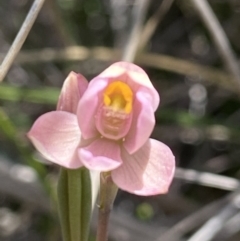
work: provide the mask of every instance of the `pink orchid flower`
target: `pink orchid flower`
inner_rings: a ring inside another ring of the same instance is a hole
[[[159,96],[149,79],[146,73],[139,67],[131,63],[123,62],[119,62],[112,65],[88,83],[82,75],[71,72],[65,81],[60,96],[57,108],[57,111],[53,111],[40,116],[36,121],[28,134],[28,136],[39,152],[47,159],[67,168],[77,168],[84,166],[91,170],[96,170],[102,172],[111,172],[112,179],[117,186],[126,191],[139,195],[155,195],[167,192],[173,177],[175,168],[175,159],[169,147],[161,142],[149,138],[155,124],[155,120],[154,113],[159,104]]]

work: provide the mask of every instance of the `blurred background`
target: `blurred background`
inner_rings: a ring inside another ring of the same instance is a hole
[[[17,58],[0,87],[0,241],[25,241],[34,240],[61,241],[60,229],[54,203],[54,187],[57,179],[58,167],[50,164],[37,153],[26,138],[26,133],[36,118],[47,111],[54,110],[62,83],[71,70],[81,73],[89,80],[115,61],[120,60],[132,42],[133,43],[134,61],[146,71],[161,96],[161,103],[156,113],[156,125],[152,137],[169,145],[175,155],[178,169],[169,193],[165,195],[150,197],[138,197],[119,190],[111,220],[110,240],[135,241],[192,241],[223,240],[236,241],[240,240],[240,200],[239,196],[240,156],[240,74],[238,57],[240,53],[240,2],[236,0],[104,0],[47,0],[44,5]],[[33,1],[27,0],[1,0],[0,5],[0,57],[1,61],[9,49],[27,14]],[[95,234],[96,220],[95,215],[92,222],[92,241]],[[134,42],[129,36],[135,36]]]

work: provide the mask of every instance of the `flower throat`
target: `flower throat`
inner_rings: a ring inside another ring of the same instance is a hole
[[[98,115],[97,127],[100,133],[105,137],[111,139],[117,140],[122,138],[126,135],[129,130],[132,118],[133,102],[133,93],[130,87],[125,83],[121,81],[117,81],[108,85],[103,94],[103,104],[100,109],[100,113]]]

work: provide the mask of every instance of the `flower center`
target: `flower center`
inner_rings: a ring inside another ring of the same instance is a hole
[[[109,106],[112,107],[113,110],[118,111],[123,111],[128,114],[132,111],[132,107],[133,95],[132,91],[128,85],[120,81],[116,81],[116,82],[111,83],[107,88],[104,93],[104,102],[105,106]]]
[[[103,94],[103,104],[99,108],[96,120],[96,126],[100,133],[105,137],[111,139],[118,140],[125,137],[129,130],[131,124],[132,118],[133,93],[130,87],[125,83],[121,81],[117,81],[108,85]]]

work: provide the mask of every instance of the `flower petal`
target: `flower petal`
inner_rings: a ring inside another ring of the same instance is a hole
[[[155,123],[155,119],[154,112],[151,105],[150,106],[149,101],[146,97],[145,93],[139,91],[136,93],[136,97],[133,108],[134,113],[133,114],[132,125],[123,143],[124,146],[130,154],[134,153],[135,152],[140,148],[143,146],[150,136],[153,130]]]
[[[64,82],[58,102],[57,106],[57,110],[68,111],[66,112],[76,113],[78,104],[80,99],[85,91],[86,91],[88,85],[88,81],[85,78],[85,77],[72,71],[67,77],[65,81]]]
[[[106,69],[98,75],[99,77],[104,78],[115,78],[120,76],[125,73],[127,69],[125,68],[127,67],[122,64],[123,63],[125,62],[117,62],[111,65]],[[126,61],[126,64],[132,65],[131,63],[127,63]]]
[[[84,148],[80,148],[78,154],[79,152],[79,157],[84,165],[89,169],[91,170],[104,171],[104,172],[112,170],[116,168],[122,164],[122,160],[120,154],[120,147],[117,143],[117,142],[112,141],[105,138],[101,138],[96,140],[88,146]]]
[[[104,89],[107,85],[107,81],[104,79],[98,79],[98,80],[94,85],[90,82],[89,86],[82,97],[79,103],[77,111],[78,120],[82,135],[85,139],[89,139],[97,136],[98,132],[95,126],[95,117],[97,109],[100,104],[99,97],[100,94]]]
[[[146,196],[151,195],[162,194],[167,192],[173,178],[175,167],[175,159],[169,147],[162,143],[156,140],[151,139],[138,151],[134,155],[129,155],[124,149],[122,152],[122,158],[124,162],[120,167],[112,171],[112,176],[113,180],[118,187],[128,192],[136,194]]]
[[[79,159],[76,155],[75,152],[79,144],[81,136],[80,131],[77,120],[76,115],[63,111],[54,111],[45,114],[39,117],[35,122],[28,134],[28,136],[38,151],[47,159],[62,166],[69,168],[77,168],[83,165],[82,164]]]
[[[151,96],[151,103],[154,111],[156,110],[158,106],[160,101],[158,92],[155,89],[150,80],[148,76],[144,70],[138,66],[132,63],[126,62],[116,62],[109,67],[100,74],[99,77],[104,78],[112,79],[114,78],[118,78],[122,75],[122,81],[131,82],[131,81],[138,85],[139,86],[144,88],[146,92],[148,92],[149,96]]]

